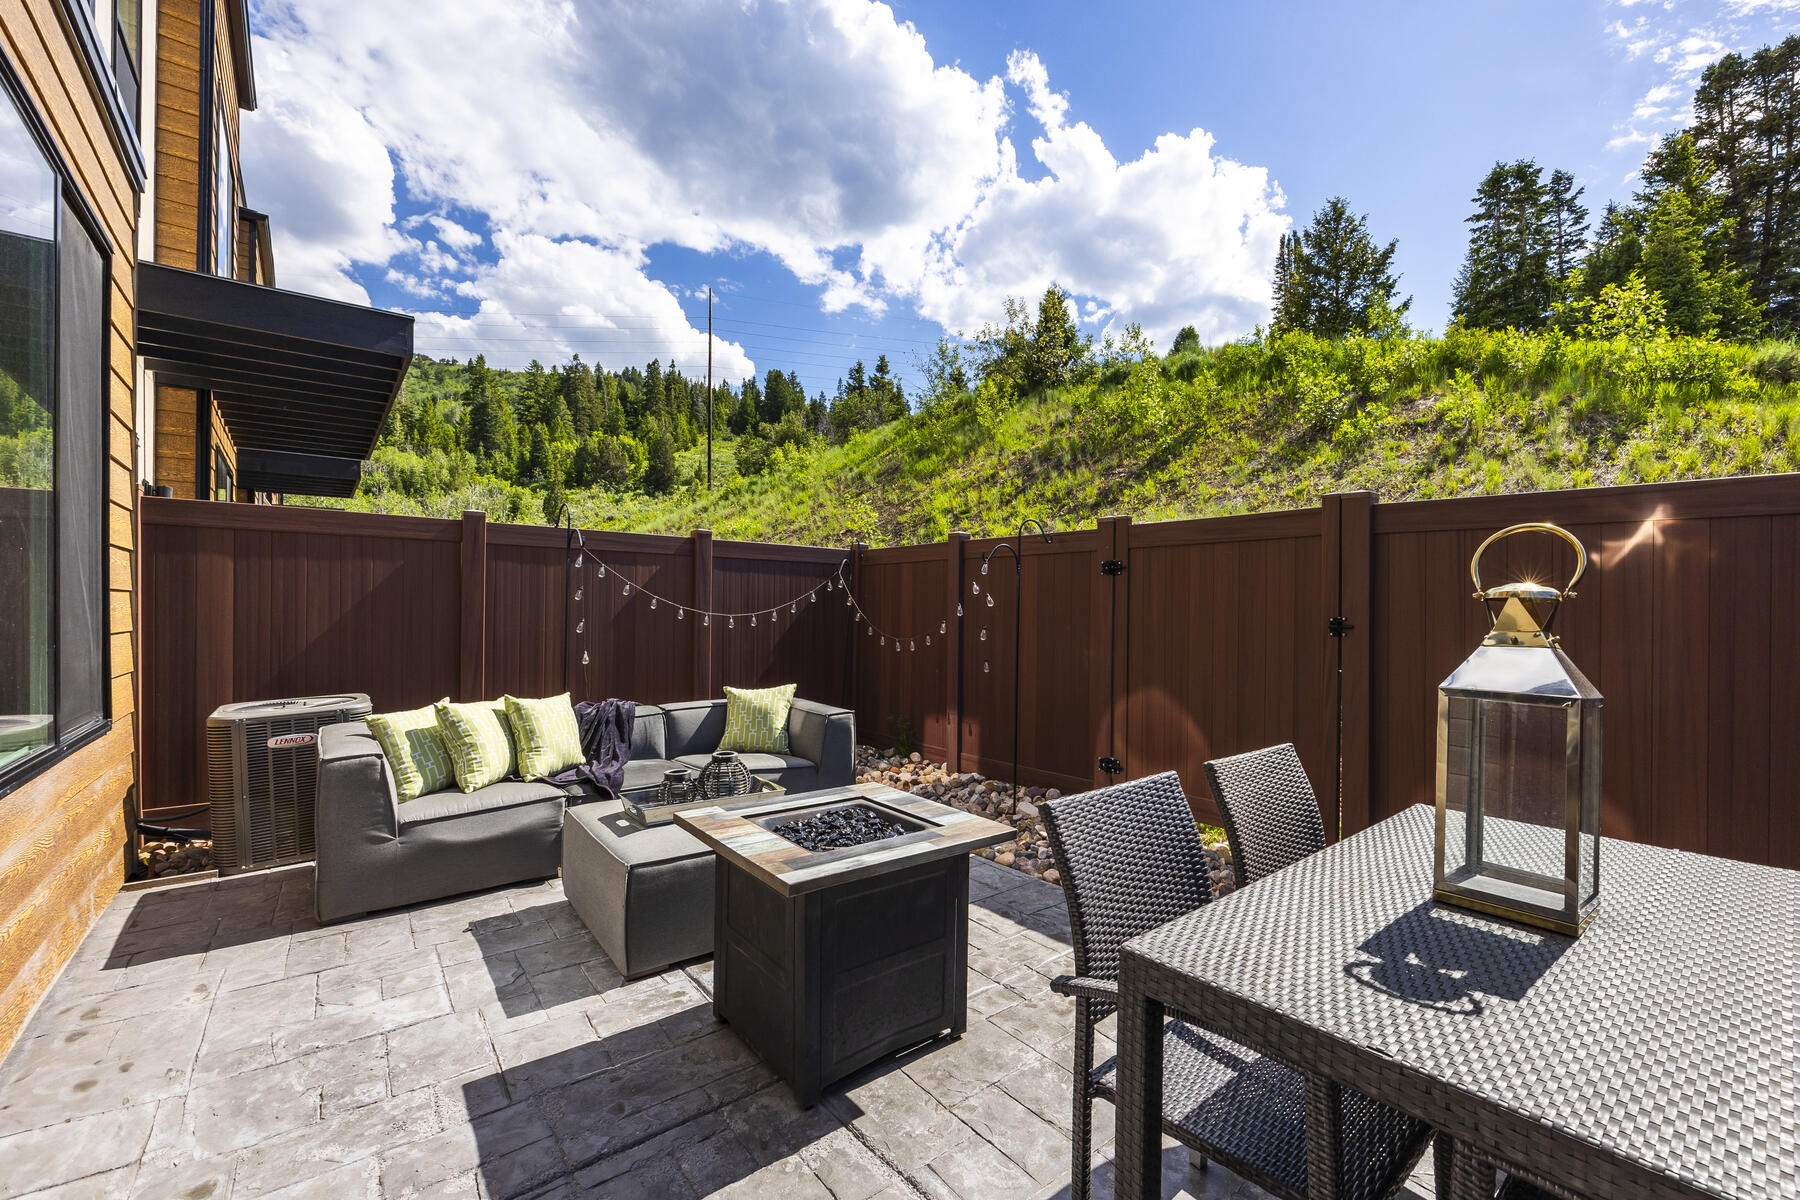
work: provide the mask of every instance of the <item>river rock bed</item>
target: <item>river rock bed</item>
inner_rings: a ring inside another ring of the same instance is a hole
[[[878,782],[1013,826],[1017,835],[1013,841],[975,851],[980,856],[1035,877],[1061,884],[1037,805],[1063,795],[1057,788],[1022,787],[1016,797],[1010,783],[993,780],[973,772],[951,772],[945,764],[927,760],[917,751],[904,756],[892,750],[859,745],[857,753],[858,782]],[[1202,830],[1209,874],[1215,894],[1224,894],[1234,887],[1228,846],[1223,839]]]

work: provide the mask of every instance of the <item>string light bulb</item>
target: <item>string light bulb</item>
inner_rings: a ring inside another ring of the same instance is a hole
[[[735,628],[735,621],[734,617],[730,617],[732,618],[728,618],[728,628]]]
[[[577,602],[581,601],[583,596],[583,589],[578,588],[575,592],[574,598]]]
[[[984,559],[981,564],[980,572],[984,577],[989,573],[989,563]]]
[[[587,665],[590,661],[589,652],[584,648],[581,661],[583,665]]]
[[[578,634],[584,632],[585,626],[585,619],[578,621],[575,631]]]
[[[790,605],[790,615],[797,613],[797,602]]]
[[[658,606],[658,598],[653,595],[649,606],[651,610],[655,610]]]
[[[990,665],[988,661],[984,659],[983,665],[983,669],[984,673],[990,673]]]
[[[986,641],[988,636],[988,631],[986,627],[983,627],[980,632],[980,640]]]
[[[986,595],[986,603],[989,608],[995,606],[995,601],[991,592]]]
[[[971,581],[972,594],[980,594],[981,590],[978,581]]]
[[[962,604],[959,602],[957,606],[956,613],[959,619],[963,618],[964,612]]]
[[[909,639],[908,644],[909,652],[916,652],[916,641]]]
[[[606,577],[607,569],[604,563],[601,563],[598,568],[597,577],[603,579]]]
[[[710,627],[710,614],[703,614],[703,627]]]
[[[757,618],[756,614],[751,614],[749,623],[751,627],[755,627],[757,623]]]
[[[925,638],[926,645],[929,647],[931,644],[931,635],[927,634]]]
[[[627,582],[622,589],[621,595],[627,597],[631,594],[631,585]]]
[[[940,621],[940,626],[939,633],[942,635],[947,633],[947,620],[945,621]]]
[[[685,621],[685,608],[678,607],[678,621]]]

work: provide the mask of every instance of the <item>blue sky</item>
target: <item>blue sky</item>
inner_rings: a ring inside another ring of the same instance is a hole
[[[1274,241],[1333,194],[1344,194],[1382,240],[1394,238],[1415,325],[1444,327],[1472,189],[1494,160],[1528,157],[1578,176],[1593,212],[1632,191],[1632,173],[1657,135],[1681,124],[1700,66],[1729,49],[1750,49],[1800,28],[1800,0],[1589,0],[1383,4],[1167,3],[1126,5],[756,0],[747,3],[465,0],[378,7],[355,0],[259,0],[254,13],[262,109],[245,125],[250,202],[272,211],[282,283],[416,313],[421,351],[515,364],[576,353],[614,367],[656,356],[704,371],[705,287],[714,286],[719,375],[794,368],[812,390],[831,387],[853,360],[885,354],[903,376],[937,336],[997,318],[1005,295],[1035,297],[1051,279],[1073,292],[1093,333],[1138,320],[1162,343],[1191,320],[1209,342],[1243,335],[1265,316]]]

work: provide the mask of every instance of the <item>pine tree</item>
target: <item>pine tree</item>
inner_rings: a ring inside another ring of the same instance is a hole
[[[1575,186],[1574,176],[1558,168],[1552,172],[1547,191],[1550,240],[1550,270],[1556,281],[1566,281],[1580,261],[1585,248],[1588,231],[1588,209],[1580,203],[1586,188]]]
[[[1410,298],[1395,303],[1398,280],[1390,271],[1398,240],[1380,248],[1368,234],[1366,217],[1353,213],[1344,197],[1333,197],[1317,212],[1304,232],[1284,238],[1284,249],[1278,257],[1278,329],[1298,329],[1323,337],[1337,338],[1370,330],[1372,313],[1378,302],[1392,312],[1403,313],[1410,307]]]
[[[1068,294],[1052,283],[1040,299],[1025,367],[1025,384],[1030,391],[1062,386],[1071,381],[1077,366],[1086,355],[1087,346],[1080,334],[1068,306]]]
[[[1182,327],[1176,334],[1171,344],[1170,351],[1171,356],[1188,352],[1200,350],[1200,341],[1197,329],[1192,324]]]
[[[1783,331],[1800,326],[1800,34],[1750,55],[1728,54],[1707,68],[1694,95],[1692,140],[1714,175],[1722,222],[1729,222],[1725,239],[1726,258],[1745,279],[1750,297],[1767,308],[1770,322]]]
[[[496,394],[491,373],[486,365],[484,356],[478,355],[470,364],[462,400],[465,430],[465,447],[492,469],[499,470],[510,478],[515,469],[513,464],[518,452],[516,423],[511,405]]]
[[[1303,300],[1295,279],[1294,264],[1300,240],[1298,234],[1290,231],[1281,235],[1275,260],[1272,294],[1271,332],[1278,334],[1291,329],[1301,328],[1306,317]]]
[[[1541,170],[1534,161],[1522,160],[1511,163],[1497,163],[1481,183],[1472,201],[1477,209],[1465,222],[1471,227],[1470,243],[1455,285],[1454,314],[1471,327],[1537,329],[1546,323],[1559,290],[1551,268],[1552,221]]]
[[[665,494],[674,488],[677,476],[674,440],[668,432],[659,430],[650,439],[646,466],[643,481],[644,490],[653,494]]]

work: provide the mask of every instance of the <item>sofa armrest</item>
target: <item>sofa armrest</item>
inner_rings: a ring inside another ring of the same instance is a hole
[[[316,841],[322,858],[330,841],[348,833],[378,830],[390,837],[398,837],[399,816],[397,795],[385,755],[380,746],[362,721],[326,726],[319,731],[317,794],[315,810]]]
[[[793,701],[788,720],[789,741],[792,752],[815,763],[818,768],[818,787],[846,786],[855,779],[855,711],[797,698]]]

